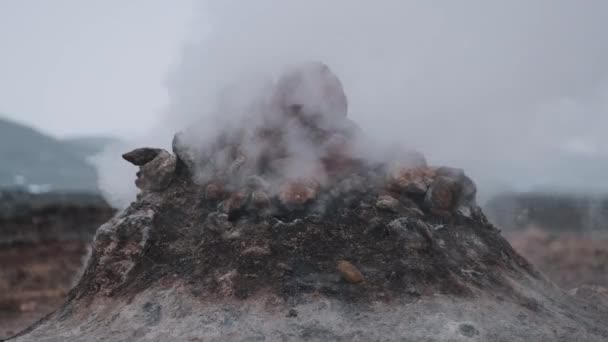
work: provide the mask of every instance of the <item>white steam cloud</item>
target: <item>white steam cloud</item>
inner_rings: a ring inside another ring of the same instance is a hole
[[[409,1],[397,0],[371,1],[344,0],[324,1],[319,0],[297,1],[261,0],[255,1],[217,0],[200,3],[191,41],[184,49],[181,59],[166,81],[170,99],[166,119],[148,139],[136,143],[168,148],[174,132],[194,122],[205,128],[200,137],[211,135],[218,126],[218,109],[224,121],[239,121],[240,111],[262,87],[263,82],[270,82],[285,65],[314,60],[325,62],[340,78],[349,100],[349,116],[368,135],[383,142],[397,141],[423,152],[431,163],[462,167],[478,182],[482,196],[501,187],[528,188],[540,186],[584,191],[608,188],[605,172],[608,168],[608,140],[604,132],[608,124],[608,36],[605,32],[608,15],[608,2],[600,0],[578,1],[553,0],[488,2],[484,1]],[[120,156],[116,153],[112,158],[102,157],[101,179],[106,193],[121,194],[119,204],[134,196],[133,178],[116,172]],[[223,94],[230,94],[229,101],[221,102]]]

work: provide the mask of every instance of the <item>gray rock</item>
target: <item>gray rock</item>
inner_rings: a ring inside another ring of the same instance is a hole
[[[464,323],[459,325],[459,330],[460,332],[463,336],[471,338],[476,336],[479,335],[479,331],[475,328],[475,326],[471,324]]]
[[[158,148],[151,148],[145,147],[143,148],[138,148],[122,155],[122,158],[136,166],[141,166],[146,164],[153,160],[163,150]]]
[[[391,196],[387,195],[380,195],[376,203],[376,207],[380,209],[395,212],[395,213],[399,211],[400,204],[398,200]]]
[[[416,203],[406,197],[402,196],[398,199],[393,197],[389,195],[380,195],[375,204],[376,208],[386,211],[398,214],[409,217],[420,217],[424,215],[424,214],[416,204]]]
[[[431,229],[428,225],[418,219],[406,217],[401,217],[390,222],[387,226],[390,236],[399,241],[403,241],[406,248],[419,249],[428,248],[432,241]]]
[[[214,232],[219,233],[223,233],[229,230],[233,227],[232,223],[228,221],[228,215],[223,213],[217,212],[213,212],[207,215],[205,222],[204,229]]]
[[[136,184],[140,189],[148,191],[161,191],[167,188],[173,180],[175,174],[177,162],[176,156],[171,154],[165,150],[161,150],[153,160],[141,166],[140,165],[140,170]]]

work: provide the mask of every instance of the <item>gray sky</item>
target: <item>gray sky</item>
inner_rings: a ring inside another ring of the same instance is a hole
[[[309,0],[305,1],[251,0],[0,0],[0,112],[56,135],[112,134],[128,138],[141,137],[132,144],[166,146],[176,129],[204,116],[212,108],[222,87],[237,83],[244,94],[251,93],[242,77],[252,71],[275,71],[277,65],[316,59],[326,62],[342,80],[349,99],[349,114],[370,136],[387,141],[397,141],[422,151],[433,163],[463,167],[486,189],[499,187],[608,190],[608,70],[608,0],[517,0],[503,1]],[[108,177],[115,178],[116,166],[108,164]]]
[[[111,134],[123,136],[141,134],[150,128],[167,99],[166,90],[162,83],[170,67],[177,59],[191,20],[193,0],[0,0],[0,113],[12,119],[29,124],[56,136],[94,134]]]

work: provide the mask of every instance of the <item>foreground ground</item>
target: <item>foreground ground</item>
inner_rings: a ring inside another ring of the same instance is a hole
[[[20,331],[47,314],[55,310],[65,300],[67,293],[79,274],[83,264],[83,259],[87,253],[88,244],[78,241],[39,244],[35,245],[19,245],[0,248],[0,338],[8,337]],[[570,233],[557,234],[537,229],[506,234],[513,247],[531,262],[552,281],[567,290],[586,284],[592,284],[608,287],[608,237],[594,236],[581,236]]]

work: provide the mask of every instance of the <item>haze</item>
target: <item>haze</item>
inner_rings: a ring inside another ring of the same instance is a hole
[[[529,189],[542,187],[554,190],[601,191],[608,189],[608,139],[603,132],[608,125],[608,37],[605,33],[608,20],[608,2],[598,1],[397,1],[240,1],[170,2],[156,1],[51,2],[6,0],[0,3],[0,39],[3,51],[0,61],[0,111],[57,135],[114,134],[142,143],[167,146],[175,129],[207,115],[222,88],[236,82],[247,89],[246,77],[254,71],[271,74],[284,64],[320,59],[329,65],[342,80],[349,99],[350,116],[372,137],[386,142],[395,141],[421,150],[433,163],[464,167],[486,192],[502,189]]]
[[[170,66],[177,60],[192,17],[193,0],[164,1],[160,0],[114,0],[92,1],[68,0],[1,0],[0,8],[0,115],[25,123],[57,136],[100,134],[126,137],[143,133],[150,128],[167,98],[163,81]]]

